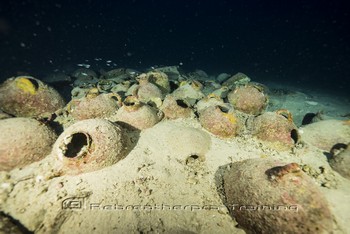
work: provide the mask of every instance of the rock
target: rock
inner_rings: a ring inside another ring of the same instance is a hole
[[[344,149],[340,152],[336,154],[333,154],[331,160],[330,158],[329,163],[333,170],[337,171],[337,172],[345,178],[349,179],[350,181],[350,142],[348,145],[344,145]]]
[[[199,117],[200,122],[203,127],[207,130],[215,135],[220,137],[227,138],[233,137],[239,134],[243,127],[243,125],[240,119],[237,115],[232,108],[228,108],[224,106],[221,106],[211,106],[202,111]]]
[[[282,111],[288,114],[289,112],[285,110],[274,112],[267,112],[261,115],[256,117],[253,122],[253,126],[252,135],[257,137],[257,138],[271,144],[268,144],[274,148],[282,150],[285,149],[289,149],[295,145],[300,139],[297,128],[293,122],[292,118],[287,116],[287,117],[283,115]]]
[[[57,110],[63,108],[65,104],[65,101],[57,91],[36,78],[29,76],[21,76],[19,77],[14,77],[10,78],[3,83],[0,87],[0,108],[7,113],[13,115],[17,117],[29,117],[48,116],[53,113]]]
[[[298,164],[294,163],[285,163],[277,160],[259,159],[249,159],[239,162],[233,163],[228,171],[224,174],[224,186],[227,205],[230,209],[231,214],[242,228],[248,233],[332,233],[333,229],[332,215],[327,201],[313,181],[300,169]]]
[[[237,87],[232,91],[228,94],[228,100],[234,107],[234,108],[247,114],[258,115],[262,113],[266,109],[268,102],[268,96],[264,94],[264,92],[260,90],[256,87],[253,85],[247,85],[245,86],[239,86]]]
[[[348,144],[350,140],[350,125],[346,121],[331,119],[333,120],[325,120],[309,124],[300,128],[302,135],[301,133],[302,140],[322,150],[329,152],[333,146],[339,143]]]
[[[11,118],[0,120],[0,130],[1,134],[0,139],[0,171],[3,170],[8,171],[14,168],[22,167],[31,163],[41,160],[51,152],[51,148],[57,137],[53,130],[42,123],[34,119],[20,117],[22,118]]]

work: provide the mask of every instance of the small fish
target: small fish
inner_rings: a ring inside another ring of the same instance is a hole
[[[92,65],[86,64],[77,64],[77,66],[88,68]]]
[[[106,63],[111,63],[112,61],[111,60],[107,60]]]
[[[83,72],[81,74],[85,76],[88,76],[88,74]]]
[[[101,61],[103,59],[101,58],[94,58],[95,61]]]

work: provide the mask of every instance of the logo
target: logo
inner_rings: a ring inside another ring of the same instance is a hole
[[[84,206],[84,197],[71,197],[63,200],[62,205],[62,209],[82,209]]]

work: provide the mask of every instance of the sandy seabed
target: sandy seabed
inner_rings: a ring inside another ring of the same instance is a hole
[[[179,119],[177,120],[164,120],[153,127],[137,133],[128,132],[134,143],[130,152],[126,157],[112,166],[96,171],[73,176],[66,175],[60,176],[54,174],[55,158],[51,155],[40,161],[19,169],[15,169],[9,172],[0,172],[0,211],[19,221],[27,230],[37,233],[89,233],[93,231],[100,233],[245,233],[230,215],[225,199],[222,180],[223,173],[232,163],[252,158],[275,158],[287,163],[295,162],[313,169],[315,173],[310,175],[326,198],[333,215],[334,233],[350,233],[350,202],[350,181],[342,177],[330,167],[323,150],[307,142],[301,147],[296,147],[292,150],[278,151],[250,136],[244,135],[229,139],[221,139],[204,130],[196,119]],[[321,108],[299,93],[287,96],[283,99],[271,97],[274,107],[286,107],[294,113],[301,109]],[[204,132],[208,138],[204,144],[193,139],[193,128]],[[327,138],[327,132],[302,126],[301,140],[304,134],[322,134]],[[325,128],[332,129],[332,125],[325,124]],[[296,114],[296,120],[300,122],[301,117]],[[277,212],[296,212],[283,210]]]

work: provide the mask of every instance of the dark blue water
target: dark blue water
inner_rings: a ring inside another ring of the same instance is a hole
[[[103,68],[107,70],[116,67],[127,67],[141,70],[156,65],[180,65],[186,70],[202,69],[210,74],[244,72],[254,80],[262,82],[269,80],[303,86],[315,86],[345,93],[350,87],[350,8],[346,0],[270,1],[259,0],[251,1],[201,1],[197,0],[157,1],[138,0],[130,1],[37,1],[33,0],[19,1],[9,1],[1,0],[0,5],[0,78],[4,79],[21,72],[27,72],[39,78],[55,70],[69,71],[75,69],[78,63],[86,63],[96,70]],[[113,61],[106,64],[106,60]]]

